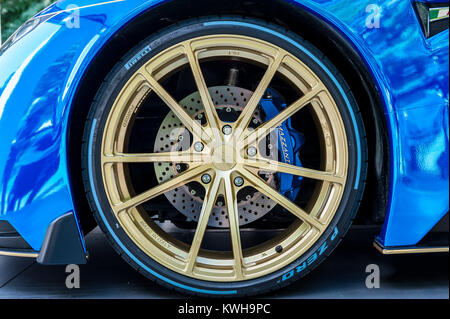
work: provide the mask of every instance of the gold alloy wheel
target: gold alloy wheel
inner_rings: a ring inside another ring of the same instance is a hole
[[[103,135],[101,161],[104,186],[111,207],[120,225],[134,243],[151,258],[169,269],[183,275],[202,280],[221,282],[241,281],[258,278],[274,272],[288,265],[304,254],[324,233],[339,207],[347,180],[348,160],[348,148],[345,128],[337,106],[326,86],[313,71],[292,54],[274,45],[258,39],[239,35],[210,35],[189,40],[175,45],[154,56],[129,79],[115,100],[106,123]],[[265,74],[236,121],[232,123],[221,121],[199,63],[213,59],[237,59],[266,67]],[[131,128],[141,105],[152,93],[156,94],[193,137],[187,149],[156,153],[127,153]],[[261,143],[267,136],[295,114],[307,107],[315,118],[320,141],[321,171],[288,164],[261,155]],[[159,196],[193,182],[203,185],[205,195],[198,216],[194,237],[190,245],[176,239],[157,224],[141,206]],[[256,246],[243,249],[237,193],[245,187],[251,187],[297,218],[293,223],[271,239]],[[279,75],[286,79],[301,93],[298,99],[275,116],[255,129],[248,128],[261,101],[273,78]],[[161,83],[164,79],[184,67],[189,67],[194,77],[206,121],[203,125],[189,114],[183,106],[168,93]],[[136,195],[125,166],[131,163],[150,164],[166,163],[187,165],[185,170],[168,178],[152,188]],[[260,172],[285,173],[316,181],[317,186],[306,208],[302,208],[287,198],[260,176]],[[202,249],[202,245],[214,207],[219,196],[224,197],[232,249],[228,252]]]

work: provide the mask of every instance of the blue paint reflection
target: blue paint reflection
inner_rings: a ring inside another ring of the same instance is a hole
[[[449,61],[448,30],[430,39],[424,38],[410,0],[286,0],[318,15],[341,32],[356,48],[376,81],[384,102],[383,106],[389,129],[392,158],[390,208],[380,239],[387,246],[415,244],[448,211],[449,147],[449,127],[448,120],[449,90],[448,75]],[[51,221],[69,211],[74,211],[67,167],[67,129],[72,103],[77,87],[89,63],[113,34],[133,17],[162,1],[150,0],[129,0],[118,3],[81,9],[81,29],[68,29],[65,23],[70,13],[58,14],[40,25],[9,48],[0,52],[0,219],[8,219],[35,249],[39,250],[47,228]],[[376,3],[381,9],[380,28],[366,28],[366,6]],[[62,0],[40,14],[43,15],[62,10],[73,4],[80,6],[92,4],[92,0]]]

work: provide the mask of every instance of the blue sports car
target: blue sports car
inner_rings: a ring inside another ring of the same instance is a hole
[[[306,275],[331,254],[352,224],[380,225],[381,232],[374,240],[375,247],[383,253],[448,252],[449,164],[449,3],[442,0],[221,0],[60,0],[26,22],[0,47],[0,255],[31,257],[43,264],[83,264],[89,260],[83,236],[99,225],[118,254],[140,273],[167,287],[202,296],[248,296],[278,289]]]

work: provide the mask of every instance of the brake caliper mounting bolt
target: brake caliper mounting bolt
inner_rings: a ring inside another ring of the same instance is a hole
[[[194,144],[194,147],[195,151],[200,152],[202,152],[204,149],[204,147],[203,143],[199,142],[198,142]]]
[[[228,125],[225,125],[222,130],[223,132],[223,134],[228,135],[230,135],[232,132],[232,127]]]
[[[206,174],[202,175],[201,179],[204,184],[209,184],[211,181],[211,176],[209,174]]]
[[[237,187],[241,187],[244,183],[244,181],[242,177],[237,177],[234,179],[234,183]]]
[[[247,150],[247,152],[248,156],[252,157],[256,156],[257,152],[257,151],[256,147],[249,147]]]

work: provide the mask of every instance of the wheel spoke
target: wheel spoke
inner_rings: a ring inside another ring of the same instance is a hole
[[[236,128],[241,128],[240,133],[241,135],[248,126],[255,112],[257,107],[270,84],[272,80],[280,66],[285,56],[283,53],[279,52],[275,58],[270,64],[260,83],[255,91],[235,124]]]
[[[291,213],[296,216],[304,222],[310,225],[315,228],[321,232],[325,230],[325,225],[321,224],[319,221],[299,207],[294,203],[279,193],[267,184],[264,180],[250,172],[243,169],[240,173],[251,183],[254,188],[268,197],[287,210]]]
[[[225,179],[225,194],[226,202],[228,213],[233,254],[234,258],[234,263],[235,275],[237,280],[243,279],[243,253],[242,249],[240,233],[239,216],[237,200],[237,192],[234,188],[230,177]]]
[[[172,111],[178,118],[182,123],[198,140],[202,140],[202,138],[209,137],[204,131],[203,127],[196,121],[191,118],[191,117],[173,97],[163,88],[155,78],[145,71],[141,71],[141,75],[145,78],[147,82],[150,87]]]
[[[214,178],[213,183],[206,187],[205,197],[200,214],[198,224],[196,230],[189,253],[187,260],[186,271],[188,274],[192,274],[201,246],[213,208],[214,208],[218,196],[218,192],[221,182],[221,178]]]
[[[114,206],[116,213],[137,206],[169,191],[193,181],[196,177],[210,168],[208,165],[195,164],[195,166],[191,168],[179,175],[165,182],[158,185],[151,189],[124,202]]]
[[[153,153],[127,154],[119,153],[111,156],[105,155],[101,158],[104,164],[109,163],[159,163],[195,163],[202,162],[204,158],[201,154],[194,154],[190,152],[167,152],[163,153]]]
[[[291,105],[285,109],[272,119],[262,125],[253,132],[246,131],[248,134],[243,134],[241,140],[247,139],[247,146],[253,143],[259,139],[263,138],[280,125],[311,102],[315,97],[325,89],[322,85],[318,85],[310,91]]]
[[[345,183],[345,178],[338,175],[330,172],[326,172],[305,168],[292,165],[264,158],[258,157],[258,158],[247,160],[244,165],[251,167],[257,168],[264,171],[275,172],[290,174],[303,177],[321,181],[325,181],[342,185]]]
[[[190,66],[202,101],[204,109],[208,124],[211,130],[213,135],[216,140],[222,140],[222,134],[220,134],[220,120],[217,113],[215,106],[210,94],[202,72],[198,58],[195,53],[194,53],[190,44],[185,44],[184,46],[186,55],[189,61]]]

